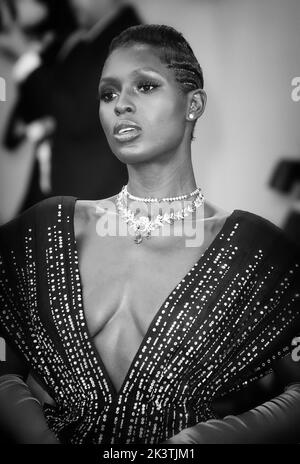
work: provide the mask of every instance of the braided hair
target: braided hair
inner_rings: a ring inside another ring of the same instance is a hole
[[[181,33],[177,31],[171,26],[154,24],[147,24],[130,27],[113,39],[109,49],[109,54],[118,48],[125,47],[135,44],[148,44],[156,49],[161,60],[167,67],[173,70],[175,78],[178,83],[181,90],[186,93],[192,90],[203,89],[203,75],[201,67],[193,52],[191,47]]]

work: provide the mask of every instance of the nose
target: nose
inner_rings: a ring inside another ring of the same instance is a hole
[[[116,101],[115,107],[114,110],[116,115],[118,116],[125,113],[131,113],[135,111],[135,107],[131,100],[129,99],[127,95],[124,94],[123,96],[122,93]]]

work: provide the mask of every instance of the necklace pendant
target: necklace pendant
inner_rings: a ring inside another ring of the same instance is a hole
[[[142,233],[137,233],[134,240],[136,244],[140,244],[142,242],[143,238],[141,234]]]

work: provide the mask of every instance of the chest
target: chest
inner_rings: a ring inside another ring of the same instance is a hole
[[[85,314],[90,334],[95,338],[100,336],[110,338],[115,331],[122,327],[123,337],[134,329],[136,336],[143,338],[153,318],[168,296],[198,260],[204,250],[204,246],[200,247],[171,247],[168,252],[133,244],[128,244],[127,240],[90,238],[81,244],[79,265],[82,285]]]
[[[105,374],[113,384],[117,392],[120,390],[134,360],[152,324],[160,313],[160,309],[178,285],[186,276],[214,239],[222,224],[208,226],[204,231],[203,241],[197,246],[187,246],[184,238],[174,239],[155,237],[136,245],[131,237],[113,236],[99,237],[96,233],[93,223],[88,227],[83,228],[85,233],[76,238],[80,273],[84,313],[89,334],[105,368]]]

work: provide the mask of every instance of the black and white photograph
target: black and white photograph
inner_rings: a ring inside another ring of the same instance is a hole
[[[98,459],[137,461],[143,458],[199,461],[202,444],[300,444],[300,0],[0,0],[0,445],[40,444],[99,445]]]

